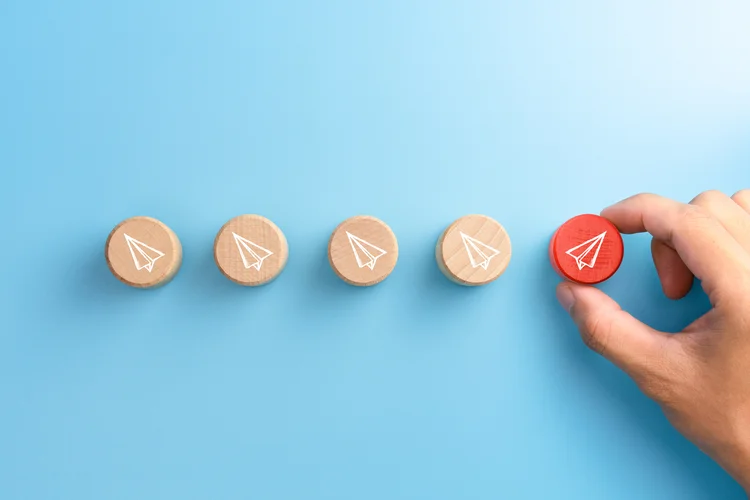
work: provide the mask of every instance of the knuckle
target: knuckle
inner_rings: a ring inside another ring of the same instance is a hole
[[[635,195],[631,197],[631,201],[632,200],[639,204],[643,205],[647,205],[660,198],[657,194],[647,192],[643,192]]]
[[[746,206],[750,206],[750,189],[744,189],[735,193],[731,198],[732,200],[741,205]]]
[[[688,204],[683,206],[680,214],[680,218],[685,225],[690,226],[697,224],[705,224],[713,218],[709,210],[701,205]]]
[[[649,375],[636,380],[636,382],[645,395],[654,400],[660,403],[674,406],[680,399],[679,381],[672,378],[659,375]]]
[[[650,367],[642,372],[641,377],[637,378],[636,382],[645,394],[658,402],[672,406],[677,405],[684,397],[684,388],[690,386],[691,371],[688,367],[690,357],[679,355],[679,349],[669,349],[670,355],[655,360]],[[669,342],[676,342],[673,338]]]
[[[691,205],[695,205],[706,208],[715,206],[719,204],[724,203],[728,200],[727,196],[721,192],[717,190],[709,190],[701,193],[694,198],[690,203]]]
[[[673,391],[672,387],[659,377],[649,376],[645,376],[636,380],[636,382],[643,393],[650,398],[660,402],[671,399],[671,394]]]
[[[601,355],[605,354],[609,341],[612,328],[612,321],[598,316],[593,316],[588,318],[583,322],[581,330],[581,337],[586,346],[593,351]]]

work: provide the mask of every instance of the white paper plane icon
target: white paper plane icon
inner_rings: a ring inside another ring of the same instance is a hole
[[[274,253],[269,250],[260,246],[255,243],[232,232],[239,252],[245,268],[248,269],[252,267],[259,271],[260,271],[263,261]]]
[[[566,251],[566,254],[574,258],[579,270],[581,270],[585,267],[593,268],[595,265],[603,242],[608,231],[606,231]]]
[[[359,268],[366,267],[373,270],[377,260],[379,258],[387,253],[386,251],[346,231],[347,235]]]
[[[149,246],[144,243],[133,238],[127,234],[124,234],[125,239],[137,270],[145,269],[150,273],[153,269],[154,265],[157,260],[165,255],[164,253]]]
[[[498,255],[500,251],[483,243],[476,239],[471,237],[460,231],[461,236],[471,264],[473,268],[481,267],[486,270],[492,258]]]

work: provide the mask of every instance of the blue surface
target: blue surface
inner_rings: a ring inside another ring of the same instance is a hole
[[[659,410],[610,364],[587,351],[554,297],[556,278],[546,259],[547,238],[566,217],[596,210],[635,192],[653,191],[685,200],[710,187],[732,192],[750,184],[750,5],[744,1],[513,2],[181,1],[7,0],[0,4],[0,208],[3,212],[0,284],[0,498],[12,499],[498,499],[741,499],[742,491],[722,470],[671,429]],[[103,259],[104,238],[118,221],[138,213],[159,218],[175,229],[184,246],[184,266],[173,283],[156,291],[131,290],[111,277]],[[502,220],[512,237],[515,252],[507,274],[490,286],[471,290],[450,284],[436,269],[432,250],[439,234],[454,218],[478,211]],[[212,240],[222,223],[240,213],[262,213],[283,228],[290,243],[290,262],[278,281],[259,289],[244,289],[223,278],[212,261]],[[325,258],[326,239],[342,218],[361,213],[376,215],[389,223],[399,238],[400,260],[391,278],[371,289],[352,289],[335,278]],[[647,237],[627,237],[625,266],[604,288],[638,316],[658,327],[677,330],[708,307],[699,291],[675,304],[662,297],[650,260]]]

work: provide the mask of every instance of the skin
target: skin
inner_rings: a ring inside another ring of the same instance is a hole
[[[578,326],[583,340],[591,349],[608,359],[631,376],[643,392],[658,403],[669,420],[680,432],[716,461],[750,493],[750,190],[743,190],[730,197],[716,191],[704,192],[686,204],[651,194],[640,194],[620,202],[602,211],[601,215],[613,222],[623,234],[647,232],[651,234],[653,259],[665,295],[676,300],[686,296],[696,277],[711,301],[712,310],[676,334],[668,334],[649,327],[621,309],[615,301],[598,289],[566,282],[557,286],[557,298]]]

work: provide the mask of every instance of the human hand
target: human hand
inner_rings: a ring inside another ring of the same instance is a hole
[[[557,287],[557,297],[577,324],[584,342],[593,350],[607,358],[631,376],[643,392],[658,403],[671,423],[684,435],[714,459],[750,493],[750,190],[743,190],[730,197],[715,191],[704,192],[687,205],[648,193],[637,195],[605,209],[601,215],[613,222],[623,234],[646,232],[652,234],[652,256],[665,294],[672,299],[682,298],[690,291],[694,277],[698,278],[712,305],[710,311],[677,334],[669,334],[652,329],[621,309],[615,301],[598,289],[566,282]]]

